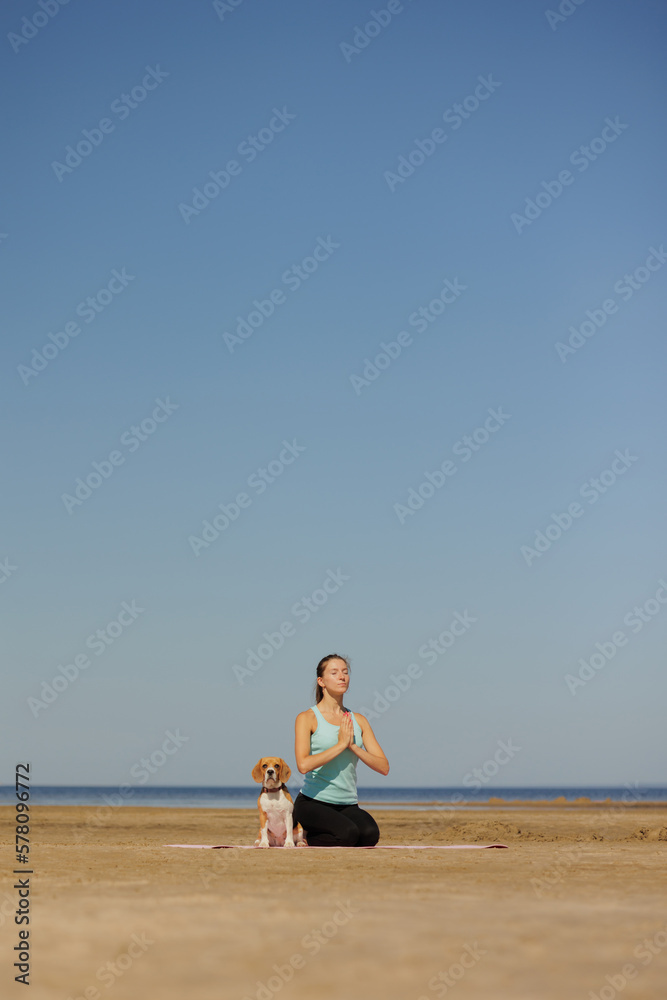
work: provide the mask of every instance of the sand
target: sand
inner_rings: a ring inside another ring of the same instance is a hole
[[[257,827],[255,811],[121,807],[31,807],[31,993],[25,994],[11,980],[17,934],[14,853],[3,847],[0,901],[0,957],[5,995],[30,995],[32,1000],[76,998],[123,1000],[267,1000],[278,995],[286,1000],[411,1000],[447,996],[462,1000],[541,1000],[600,999],[655,1000],[667,995],[667,804],[593,805],[581,801],[577,806],[505,804],[465,811],[375,809],[384,843],[506,843],[509,850],[467,851],[196,851],[162,847],[167,843],[252,843]],[[0,808],[1,843],[13,842],[13,809]]]

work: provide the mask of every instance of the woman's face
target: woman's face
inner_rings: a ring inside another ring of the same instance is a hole
[[[339,694],[347,691],[349,684],[349,671],[346,662],[337,658],[329,661],[325,666],[322,678],[324,682],[324,687],[333,694]]]

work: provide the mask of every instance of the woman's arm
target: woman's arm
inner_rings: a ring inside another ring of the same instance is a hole
[[[360,725],[362,732],[362,737],[365,749],[351,743],[350,750],[354,753],[373,770],[384,775],[389,773],[390,765],[375,736],[368,720],[363,716],[357,713],[354,713]]]
[[[299,713],[296,719],[295,728],[295,759],[299,773],[306,773],[332,760],[350,745],[351,739],[350,731],[341,726],[339,730],[338,742],[332,747],[317,754],[310,754],[310,738],[311,734],[309,717],[307,711]]]

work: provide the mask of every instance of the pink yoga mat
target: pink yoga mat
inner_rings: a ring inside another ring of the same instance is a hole
[[[475,844],[459,845],[423,845],[381,845],[353,847],[328,847],[310,846],[306,848],[294,848],[298,851],[317,849],[329,850],[342,849],[356,850],[361,849],[476,849],[507,848],[507,845],[497,844],[479,845]],[[266,848],[255,847],[255,845],[238,845],[224,844],[220,845],[170,844],[162,846],[169,847],[200,849],[223,849],[228,848],[265,850]],[[283,850],[285,848],[275,848]]]

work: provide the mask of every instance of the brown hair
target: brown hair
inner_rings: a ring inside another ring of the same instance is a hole
[[[329,654],[321,659],[316,668],[316,674],[317,678],[322,677],[327,664],[331,659],[339,659],[345,663],[349,672],[350,668],[350,663],[348,658],[339,654]],[[323,699],[323,688],[316,681],[315,688],[315,699],[317,704]]]

